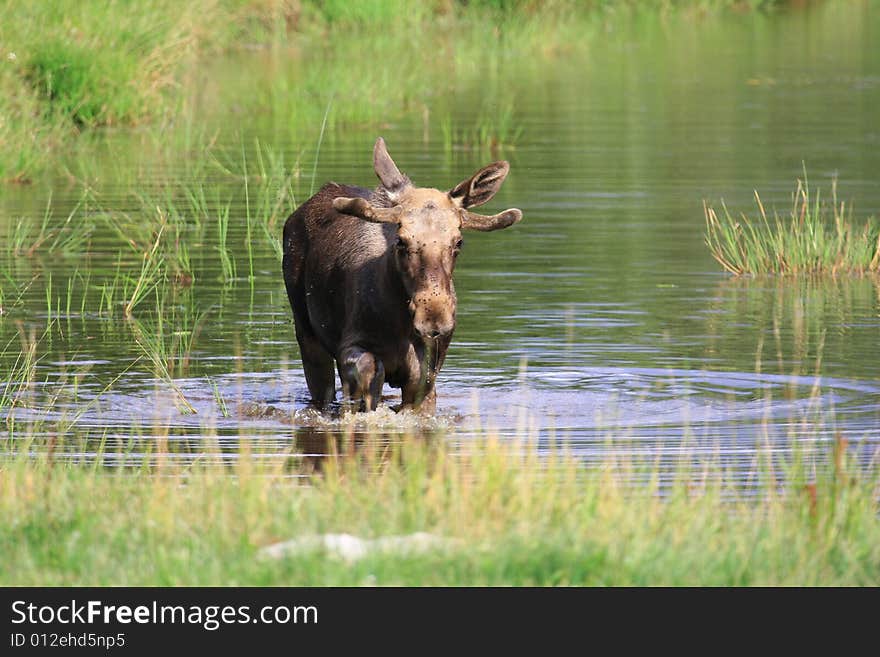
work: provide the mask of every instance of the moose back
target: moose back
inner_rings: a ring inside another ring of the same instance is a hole
[[[313,405],[322,408],[335,399],[335,370],[339,373],[344,397],[364,409],[375,410],[385,382],[402,390],[402,407],[433,413],[436,401],[435,383],[456,326],[456,298],[452,277],[464,230],[493,231],[511,226],[523,218],[520,209],[510,209],[489,217],[468,210],[491,200],[505,179],[510,167],[506,161],[493,162],[448,191],[414,186],[389,157],[383,138],[377,139],[374,149],[374,169],[381,183],[373,190],[329,182],[288,217],[283,232],[283,275],[292,311],[306,379]]]

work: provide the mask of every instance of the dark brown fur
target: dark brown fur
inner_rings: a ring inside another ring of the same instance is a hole
[[[283,239],[283,275],[292,310],[307,383],[313,403],[320,408],[335,398],[335,370],[339,373],[345,397],[370,409],[376,409],[384,381],[402,390],[402,407],[433,411],[435,404],[435,381],[450,343],[455,324],[456,299],[451,275],[461,242],[460,229],[492,230],[510,225],[522,218],[519,210],[510,210],[490,218],[467,212],[466,208],[490,199],[507,175],[507,163],[493,163],[449,192],[413,187],[409,179],[398,171],[379,138],[374,153],[374,166],[382,184],[374,191],[328,182],[286,220]]]

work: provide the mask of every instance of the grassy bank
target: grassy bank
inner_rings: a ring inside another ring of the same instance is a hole
[[[94,0],[72,3],[54,1],[28,3],[0,1],[0,181],[27,182],[54,168],[80,134],[104,127],[157,126],[157,130],[200,118],[204,66],[219,54],[261,47],[283,53],[283,60],[302,70],[291,78],[283,76],[268,98],[250,99],[250,105],[280,103],[291,109],[290,123],[314,125],[334,98],[337,106],[333,121],[381,122],[417,107],[435,95],[449,73],[468,75],[474,57],[521,55],[541,59],[586,46],[598,25],[638,11],[703,13],[716,10],[783,4],[717,0],[576,3],[571,0],[548,2],[482,0],[478,2],[382,0],[355,3],[308,0],[200,0],[184,3],[161,0],[149,3]],[[490,112],[478,120],[472,134],[458,135],[467,140],[503,140],[506,135],[486,134],[495,120],[504,121],[509,112],[503,101],[497,118]],[[384,66],[364,67],[362,53],[368,50],[374,62],[395,61],[394,76]],[[435,75],[438,51],[447,65]]]
[[[610,460],[604,467],[586,467],[558,449],[539,457],[533,445],[500,443],[490,437],[452,450],[447,443],[411,439],[393,444],[369,441],[322,462],[322,474],[306,479],[308,486],[288,476],[310,469],[296,462],[270,466],[256,457],[245,440],[236,465],[226,468],[206,464],[217,451],[207,444],[203,463],[184,467],[159,457],[152,470],[116,471],[52,461],[52,451],[37,459],[5,456],[0,464],[0,579],[4,585],[271,585],[477,585],[877,585],[880,581],[880,525],[877,521],[877,483],[849,475],[843,445],[832,450],[817,479],[804,471],[775,472],[757,464],[751,493],[725,479],[723,467],[681,465],[674,482],[661,485],[649,466]],[[369,551],[361,558],[346,558],[324,549],[305,549],[281,559],[262,557],[259,549],[287,539],[327,533],[347,533],[368,539],[408,534],[428,531],[438,543],[424,551]],[[640,473],[654,483],[631,488],[624,481]]]
[[[757,216],[751,217],[744,214],[738,218],[731,215],[722,202],[720,213],[705,203],[706,232],[705,241],[713,256],[725,270],[737,275],[750,274],[864,274],[880,272],[880,222],[871,217],[860,225],[853,222],[852,209],[837,201],[836,180],[832,185],[830,202],[824,202],[820,190],[812,193],[805,174],[804,181],[798,181],[791,209],[787,216],[780,216],[775,210],[770,220],[759,195],[756,191]]]

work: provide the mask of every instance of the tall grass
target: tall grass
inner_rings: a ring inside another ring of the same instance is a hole
[[[236,275],[236,266],[233,254],[228,245],[228,233],[230,205],[228,204],[219,209],[217,219],[218,243],[216,248],[220,257],[221,273],[223,280],[228,283],[235,279]]]
[[[876,585],[880,580],[880,525],[877,521],[877,481],[852,472],[843,443],[828,451],[826,465],[815,478],[793,470],[780,481],[767,479],[753,495],[724,479],[720,462],[695,468],[685,458],[672,484],[631,487],[618,474],[641,465],[618,460],[587,467],[559,448],[540,453],[531,442],[505,443],[489,435],[456,451],[445,443],[415,438],[389,443],[374,436],[324,458],[320,474],[308,475],[303,487],[298,460],[263,460],[257,446],[242,438],[237,458],[227,467],[216,465],[217,441],[206,436],[202,460],[190,465],[159,457],[149,470],[117,472],[63,462],[46,453],[35,459],[27,456],[27,444],[0,459],[0,579],[6,585],[377,585]],[[260,549],[286,539],[344,532],[368,539],[427,531],[439,541],[425,552],[375,551],[355,561],[321,548],[302,549],[280,560],[261,557]]]
[[[106,195],[85,182],[81,196],[64,215],[59,215],[50,196],[41,215],[11,222],[5,248],[7,257],[0,259],[0,315],[17,315],[22,307],[37,296],[49,319],[66,310],[68,316],[78,308],[81,316],[86,314],[88,293],[97,290],[96,313],[127,318],[152,313],[168,297],[219,278],[227,289],[236,286],[240,273],[246,270],[250,281],[254,281],[255,258],[272,255],[281,261],[280,225],[295,207],[294,182],[300,175],[299,162],[289,164],[283,153],[255,141],[254,148],[224,164],[221,154],[206,147],[199,151],[205,163],[187,174],[185,181],[167,181],[142,193],[134,188],[122,195],[113,185]],[[53,257],[90,258],[93,248],[100,254],[115,253],[115,267],[94,271],[88,266],[84,275],[59,270]],[[234,243],[230,236],[243,228],[243,238]],[[219,177],[221,184],[210,178]]]
[[[484,105],[473,121],[465,125],[456,125],[451,114],[447,114],[440,120],[440,127],[444,148],[448,156],[453,150],[474,150],[482,152],[491,157],[498,157],[506,150],[513,149],[523,134],[523,127],[516,122],[513,110],[513,103],[495,101],[484,103]]]
[[[721,216],[704,201],[706,228],[705,241],[715,259],[728,271],[736,275],[751,274],[861,274],[880,271],[880,223],[872,217],[859,227],[853,223],[851,206],[838,202],[836,180],[832,183],[831,203],[823,202],[819,190],[813,197],[805,174],[803,181],[798,180],[791,211],[784,218],[774,211],[772,221],[768,216],[759,195],[755,192],[758,215],[753,219],[744,214],[738,219],[732,216],[723,202]]]
[[[294,179],[300,175],[297,165],[290,167],[285,161],[283,154],[256,142],[256,164],[259,184],[255,194],[256,200],[256,219],[265,240],[267,241],[279,262],[282,256],[282,246],[280,236],[282,223],[296,206],[296,201],[293,186]],[[315,158],[316,163],[320,152],[320,139]],[[313,181],[315,175],[313,170]]]
[[[131,317],[133,310],[160,284],[164,261],[159,248],[165,227],[164,221],[159,227],[153,244],[142,252],[142,260],[139,275],[125,278],[132,283],[132,288],[124,307],[124,313],[126,317]]]
[[[14,407],[22,402],[31,389],[36,377],[36,368],[38,360],[37,351],[38,342],[33,329],[29,334],[25,332],[23,326],[19,326],[19,334],[13,336],[0,352],[5,355],[14,341],[21,339],[21,348],[14,361],[4,372],[2,387],[0,391],[0,411],[5,417],[7,430],[11,432],[14,421]]]
[[[296,206],[293,182],[301,176],[299,161],[288,163],[284,153],[256,140],[252,152],[247,152],[242,144],[239,158],[231,161],[214,157],[215,166],[225,175],[240,182],[244,197],[245,248],[248,258],[249,278],[253,277],[253,261],[257,231],[280,262],[282,251],[280,233],[281,224]],[[225,280],[231,280],[236,270],[232,251],[226,248],[230,205],[222,206],[217,203],[217,220],[220,258]]]
[[[154,374],[166,387],[174,393],[174,403],[180,412],[185,415],[196,414],[196,410],[184,394],[175,381],[175,375],[186,374],[193,345],[204,317],[204,314],[191,326],[177,330],[166,321],[161,303],[157,300],[157,310],[155,322],[132,320],[130,326],[135,342],[152,365]]]
[[[52,197],[49,193],[43,217],[38,225],[26,218],[19,218],[13,226],[11,238],[6,241],[6,247],[9,258],[20,256],[32,257],[39,254],[55,255],[60,254],[69,254],[83,251],[88,246],[88,240],[95,227],[89,216],[88,207],[85,203],[89,195],[85,191],[72,207],[64,221],[59,224],[52,216]]]

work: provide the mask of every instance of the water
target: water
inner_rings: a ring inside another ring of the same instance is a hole
[[[385,410],[371,420],[338,420],[311,413],[278,262],[266,239],[252,232],[254,280],[244,245],[247,233],[242,182],[213,172],[202,177],[210,198],[232,196],[229,231],[239,278],[223,283],[211,227],[188,238],[196,284],[176,291],[165,316],[163,344],[175,354],[168,381],[158,375],[135,342],[133,322],[98,311],[99,285],[119,268],[139,268],[139,260],[103,227],[94,233],[88,257],[17,258],[8,266],[22,296],[5,282],[0,330],[7,373],[25,340],[37,340],[37,382],[13,409],[16,422],[39,421],[33,432],[77,435],[75,454],[122,450],[137,460],[161,434],[172,452],[191,455],[205,430],[218,435],[230,459],[240,438],[260,443],[266,456],[321,452],[321,438],[376,426],[391,436],[418,429],[463,442],[488,427],[505,437],[532,435],[543,446],[562,439],[586,460],[602,460],[610,449],[650,457],[679,454],[719,456],[748,476],[762,447],[784,460],[794,449],[820,447],[838,433],[848,438],[864,464],[871,464],[880,446],[880,379],[876,354],[880,329],[880,281],[873,279],[730,279],[711,258],[703,242],[702,200],[725,200],[731,212],[753,212],[752,190],[759,189],[765,206],[785,211],[805,166],[812,184],[829,192],[832,176],[839,176],[839,197],[854,200],[857,218],[880,213],[880,48],[880,17],[866,1],[783,12],[682,20],[647,17],[591,35],[590,45],[524,66],[521,59],[494,58],[485,76],[450,77],[453,94],[437,93],[422,106],[393,115],[382,128],[337,127],[324,140],[315,166],[316,134],[301,138],[283,129],[284,108],[269,103],[249,121],[239,121],[232,99],[244,88],[270,89],[284,74],[285,53],[244,53],[214,64],[211,70],[227,86],[205,108],[205,119],[229,160],[259,137],[300,170],[292,185],[299,201],[325,179],[372,186],[371,143],[383,134],[397,163],[418,184],[448,188],[502,154],[511,164],[511,175],[486,212],[518,206],[526,218],[515,228],[491,234],[467,234],[456,274],[460,321],[438,385],[437,418],[397,418]],[[109,206],[132,208],[131,185],[148,194],[180,178],[187,164],[156,147],[144,148],[142,134],[106,134],[91,152],[93,183]],[[445,145],[437,117],[450,110],[456,127],[473,124],[487,105],[511,111],[522,132],[515,148],[498,153]],[[54,221],[63,221],[78,197],[78,186],[60,178],[50,185],[6,190],[0,209],[0,230],[11,234],[14,217],[40,221],[51,191]],[[135,315],[147,333],[157,333],[158,322],[149,302]],[[271,75],[249,74],[263,69],[267,57],[275,63]],[[64,302],[69,284],[76,290],[70,312]],[[388,405],[397,402],[398,391],[386,388]],[[181,395],[196,412],[182,412]],[[51,309],[45,292],[51,273]]]

